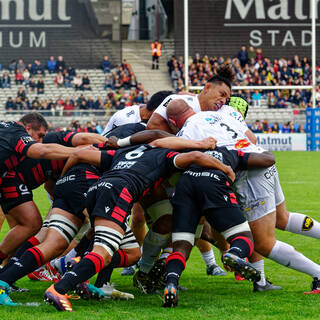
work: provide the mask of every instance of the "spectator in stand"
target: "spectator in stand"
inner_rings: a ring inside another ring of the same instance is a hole
[[[32,76],[29,82],[29,88],[30,92],[34,92],[37,86],[36,80],[34,76]]]
[[[37,83],[37,94],[44,94],[45,85],[42,77],[40,77]]]
[[[74,105],[72,101],[68,98],[67,98],[64,103],[64,115],[67,116],[71,116],[73,115],[72,110],[74,110]]]
[[[260,48],[259,47],[256,51],[256,60],[257,62],[261,61],[261,63],[264,59],[264,56],[262,52],[262,49]]]
[[[35,60],[31,67],[31,73],[34,75],[44,75],[45,73],[45,71],[43,66],[39,60]]]
[[[256,107],[260,107],[261,105],[261,100],[262,96],[260,91],[259,90],[255,90],[252,96],[252,101],[254,106]]]
[[[117,74],[114,78],[113,87],[115,90],[120,89],[122,85],[121,84],[120,78]]]
[[[60,70],[57,74],[57,75],[54,80],[54,81],[57,85],[58,88],[60,88],[64,87],[64,77],[62,72]]]
[[[28,97],[27,96],[23,102],[23,106],[24,110],[30,110],[31,108],[31,104]]]
[[[50,74],[55,73],[56,71],[56,66],[57,62],[54,57],[55,56],[50,56],[49,60],[47,62],[47,69]]]
[[[252,61],[252,59],[255,60],[256,58],[256,52],[253,46],[250,46],[248,52],[248,62]]]
[[[263,128],[261,123],[260,120],[256,120],[254,124],[252,124],[251,130],[253,131],[251,132],[257,133],[261,133],[263,132]]]
[[[168,62],[167,64],[168,68],[168,72],[171,77],[171,75],[172,71],[174,70],[174,66],[176,62],[177,61],[175,56],[173,54],[172,56]]]
[[[41,114],[43,114],[44,116],[48,116],[50,111],[49,107],[48,102],[46,99],[42,99],[41,102],[41,108],[40,106]]]
[[[242,46],[240,50],[237,55],[237,58],[239,59],[242,69],[248,62],[248,52],[246,46]]]
[[[23,72],[23,82],[26,87],[29,83],[30,75],[30,74],[29,70],[26,68]]]
[[[137,82],[135,77],[132,73],[130,81],[130,88],[136,88],[137,86]]]
[[[26,98],[26,93],[24,88],[23,87],[19,87],[17,93],[17,97],[20,97],[23,102]]]
[[[101,64],[101,69],[102,69],[104,73],[110,72],[112,68],[112,65],[110,61],[108,56],[105,56],[102,61]]]
[[[58,99],[56,102],[55,111],[56,109],[56,115],[60,116],[61,117],[63,116],[64,112],[64,101],[62,99]]]
[[[8,99],[5,106],[6,111],[12,111],[16,109],[14,101],[12,98],[13,97],[8,97]]]
[[[105,108],[105,104],[103,100],[100,96],[98,96],[95,102],[95,104],[94,109],[99,110],[103,110]]]
[[[31,105],[31,109],[35,111],[39,110],[41,106],[41,104],[39,99],[40,98],[36,96],[34,100],[32,101]]]
[[[82,86],[82,80],[81,76],[77,73],[75,77],[73,79],[73,83],[76,91],[77,90],[81,90]]]
[[[297,131],[297,133],[305,133],[305,129],[303,125],[300,125]]]
[[[76,74],[75,70],[72,66],[68,66],[66,70],[69,75],[71,77],[72,81],[73,79]]]
[[[79,106],[79,109],[83,111],[86,110],[88,110],[87,104],[86,100],[82,100]],[[81,115],[88,115],[88,113],[86,112],[82,112]]]
[[[268,93],[268,101],[267,99],[268,108],[276,108],[277,106],[277,97],[275,96],[273,91],[272,91]]]
[[[179,67],[175,67],[171,74],[171,78],[172,84],[174,89],[177,89],[178,83],[178,81],[181,77],[181,73],[179,69],[177,68]]]
[[[15,106],[16,110],[23,110],[23,102],[21,98],[21,97],[18,96],[15,101]]]
[[[17,64],[16,67],[16,71],[20,71],[22,73],[26,67],[25,63],[24,63],[23,59],[19,59]]]
[[[185,90],[185,86],[182,79],[180,77],[178,80],[176,91],[179,92],[183,91]]]
[[[88,110],[92,110],[95,109],[95,104],[91,96],[88,96],[87,101],[87,108]]]
[[[109,74],[105,76],[105,80],[104,89],[107,90],[108,88],[112,90],[114,89],[113,82],[113,80],[110,74]]]
[[[1,82],[2,88],[11,88],[11,79],[8,72],[5,72],[2,77]]]
[[[22,70],[17,70],[15,74],[15,84],[17,85],[21,84],[19,85],[23,84],[23,75],[21,71]]]
[[[73,77],[70,76],[68,72],[65,72],[64,75],[64,87],[67,88],[72,88],[72,83]]]
[[[60,72],[58,71],[64,72],[64,71],[66,68],[66,66],[63,56],[58,56],[58,59],[56,63],[56,72]]]
[[[279,125],[277,122],[273,124],[275,125],[272,126],[272,133],[279,133],[280,130]]]
[[[82,78],[82,85],[81,90],[91,90],[90,84],[90,80],[87,74],[85,73]]]
[[[268,120],[264,120],[262,124],[262,132],[264,133],[268,133],[269,131],[269,125]]]
[[[14,73],[16,72],[17,62],[15,59],[13,61],[12,59],[10,63],[9,64],[8,69],[10,73]]]

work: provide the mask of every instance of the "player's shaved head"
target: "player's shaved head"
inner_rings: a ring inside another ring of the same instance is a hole
[[[181,129],[187,119],[195,113],[193,110],[184,100],[180,99],[174,99],[168,104],[167,109],[167,115],[169,120],[176,128]]]

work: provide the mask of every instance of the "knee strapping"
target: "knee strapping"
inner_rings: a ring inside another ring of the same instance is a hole
[[[104,248],[111,256],[118,250],[121,242],[123,238],[123,235],[119,232],[111,228],[103,226],[96,226],[95,229],[94,246],[100,246]]]
[[[120,249],[127,249],[138,248],[140,247],[133,233],[130,228],[131,227],[127,227],[126,231],[120,244]]]
[[[155,222],[163,216],[168,215],[172,215],[172,206],[169,200],[167,199],[155,203],[146,209],[146,211],[150,217],[153,224]]]
[[[195,238],[195,234],[186,232],[174,232],[176,233],[172,233],[172,241],[173,243],[179,241],[185,241],[189,242],[192,246],[194,246]]]
[[[61,215],[57,214],[54,214],[50,216],[49,228],[55,229],[57,231],[65,238],[68,243],[70,243],[77,233],[78,231],[78,227],[72,222],[67,218]]]
[[[224,236],[225,239],[227,239],[236,234],[243,232],[251,232],[251,230],[247,221],[243,223],[230,228],[220,233]]]

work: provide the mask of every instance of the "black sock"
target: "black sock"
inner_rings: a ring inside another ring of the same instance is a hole
[[[111,261],[109,265],[100,271],[96,280],[95,285],[96,287],[100,288],[105,284],[109,282],[110,283],[111,276],[114,268],[128,266],[128,259],[127,254],[122,250],[120,249],[114,253]]]
[[[172,252],[168,257],[166,261],[166,270],[167,274],[166,281],[167,285],[170,284],[174,284],[172,285],[178,286],[179,279],[182,273],[185,268],[185,264],[186,262],[185,258],[183,254],[179,252]]]
[[[16,261],[17,262],[24,252],[29,249],[39,244],[40,243],[37,238],[35,238],[34,236],[30,238],[21,245],[20,246],[16,251],[13,257],[11,257],[7,264],[0,270],[0,273],[3,272],[13,265]]]
[[[41,266],[45,263],[45,261],[41,252],[38,248],[34,247],[29,249],[23,253],[19,260],[18,260],[9,268],[0,274],[0,280],[4,281],[10,284],[12,284],[19,279],[32,272]]]
[[[104,262],[102,257],[98,254],[90,252],[77,264],[72,268],[72,271],[66,273],[60,281],[54,285],[56,291],[61,294],[65,294],[69,291],[75,288],[76,285],[85,281],[89,279],[103,268]]]
[[[82,237],[82,238],[75,248],[74,248],[77,254],[77,256],[79,256],[83,257],[85,253],[85,252],[89,251],[89,253],[92,249],[89,250],[89,246],[92,240],[89,240],[86,235]]]
[[[230,249],[227,251],[234,254],[241,258],[249,257],[252,254],[253,250],[253,244],[251,240],[247,237],[242,236],[238,236],[232,240],[230,244]]]

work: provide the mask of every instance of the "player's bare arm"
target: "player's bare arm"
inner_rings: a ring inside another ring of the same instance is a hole
[[[100,143],[104,143],[108,141],[109,140],[105,137],[99,134],[93,133],[79,133],[75,135],[74,135],[72,139],[72,145],[75,147],[80,145],[95,144]]]
[[[157,113],[154,112],[147,124],[147,128],[148,130],[159,129],[167,132],[172,133],[172,131],[169,126],[167,120]]]
[[[265,152],[261,153],[250,153],[248,160],[248,167],[249,169],[260,168],[264,168],[269,167],[275,164],[276,161],[274,155],[270,152]]]
[[[160,139],[158,139],[150,143],[150,145],[161,148],[168,148],[176,150],[181,150],[190,148],[191,149],[214,149],[217,141],[213,137],[209,137],[202,140],[191,140],[178,137],[174,136],[170,137],[168,137]]]
[[[125,146],[149,143],[157,139],[160,139],[166,137],[175,136],[167,132],[160,130],[143,130],[145,131],[138,132],[128,137],[121,139],[116,138],[118,137],[111,136],[108,141],[107,140],[106,146],[113,149],[116,149],[120,147],[125,147]]]
[[[63,146],[58,144],[52,143],[46,144],[38,143],[34,143],[34,144],[30,146],[27,152],[27,156],[31,158],[38,159],[58,160],[62,160],[66,159],[71,155],[74,150],[74,148],[66,147]]]
[[[211,168],[219,170],[223,172],[233,181],[235,180],[235,174],[231,167],[224,164],[215,158],[199,151],[191,151],[193,152],[183,153],[179,154],[175,159],[175,164],[180,168],[186,168],[193,164],[195,164],[204,167]]]

